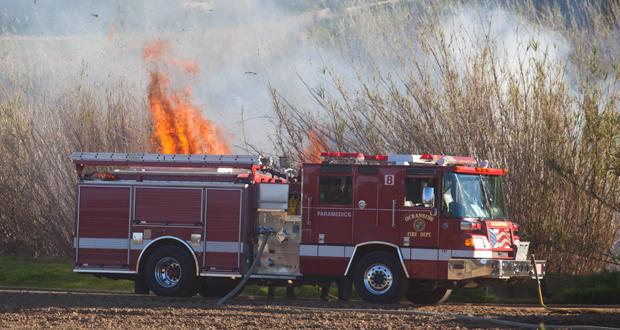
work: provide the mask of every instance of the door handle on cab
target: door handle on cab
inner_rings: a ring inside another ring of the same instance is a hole
[[[392,200],[392,227],[395,228],[395,220],[396,206],[397,200],[393,199],[395,200]]]

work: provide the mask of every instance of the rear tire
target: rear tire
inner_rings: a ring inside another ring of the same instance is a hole
[[[357,263],[354,272],[354,284],[357,292],[364,301],[372,303],[391,303],[396,302],[400,299],[407,288],[408,282],[405,277],[401,264],[394,255],[386,252],[379,251],[367,254]]]
[[[157,296],[175,296],[180,297],[193,295],[195,292],[195,267],[192,257],[185,251],[179,247],[170,245],[166,245],[155,250],[149,257],[146,264],[144,276],[148,286]]]
[[[421,305],[433,305],[440,304],[444,302],[451,296],[452,290],[444,287],[438,287],[434,289],[410,289],[405,295],[408,300],[413,303]]]

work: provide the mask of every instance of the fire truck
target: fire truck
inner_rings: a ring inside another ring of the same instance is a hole
[[[78,175],[75,218],[75,272],[135,280],[137,292],[168,296],[189,296],[199,293],[205,296],[222,296],[237,286],[242,278],[254,284],[295,286],[336,282],[345,294],[353,286],[360,297],[367,302],[394,302],[404,297],[417,304],[433,304],[443,302],[455,288],[471,287],[487,281],[517,281],[545,275],[545,260],[530,262],[527,258],[529,243],[519,240],[519,226],[509,220],[504,203],[502,184],[506,171],[468,157],[424,154],[367,155],[359,153],[322,152],[320,163],[304,163],[297,170],[275,166],[273,159],[250,155],[206,155],[74,152],[71,156]]]

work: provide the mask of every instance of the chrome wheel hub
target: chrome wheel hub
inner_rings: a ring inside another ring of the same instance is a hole
[[[154,276],[157,283],[161,286],[165,288],[169,288],[173,287],[178,284],[181,278],[182,274],[182,269],[180,264],[175,258],[171,257],[164,257],[158,261],[155,267],[154,272]]]
[[[367,290],[372,293],[377,295],[381,295],[386,293],[391,287],[393,283],[393,277],[392,273],[388,267],[382,264],[374,264],[367,269],[364,274],[364,285]]]

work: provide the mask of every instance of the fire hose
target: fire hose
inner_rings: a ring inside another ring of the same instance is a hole
[[[605,312],[603,309],[595,308],[567,309],[568,308],[556,308],[548,307],[544,302],[541,285],[540,279],[536,265],[535,256],[531,255],[532,264],[535,277],[537,284],[537,291],[538,301],[541,307],[553,313],[566,314],[582,314],[589,313],[600,314],[604,314]]]
[[[259,227],[259,236],[262,240],[255,257],[250,267],[239,284],[225,296],[220,299],[215,305],[222,306],[229,300],[236,295],[243,289],[258,265],[262,254],[266,246],[269,237],[277,232],[273,229],[269,228]],[[532,262],[535,278],[537,282],[537,291],[538,301],[541,307],[553,313],[572,314],[596,313],[599,314],[606,312],[602,309],[593,308],[579,309],[568,309],[548,307],[544,302],[540,280],[535,260],[535,256],[532,254]],[[499,325],[529,328],[537,328],[541,325],[496,319],[492,319],[481,317],[458,315],[453,315],[457,319],[482,322],[488,322]],[[571,328],[580,329],[610,329],[612,328],[587,325],[570,325]],[[430,315],[442,315],[438,313],[417,311],[418,312],[404,311],[384,311],[390,313],[406,313]],[[546,328],[562,328],[567,327],[564,325],[545,325]],[[321,310],[321,308],[316,308],[302,307],[299,309],[314,310]],[[349,309],[352,311],[364,311],[364,309]]]
[[[217,301],[216,305],[220,306],[224,305],[227,301],[239,293],[244,287],[259,264],[260,258],[266,246],[269,237],[276,232],[273,228],[258,227],[259,237],[263,239],[257,251],[257,253],[250,267],[243,277],[239,284],[232,290],[227,294],[219,300]]]

